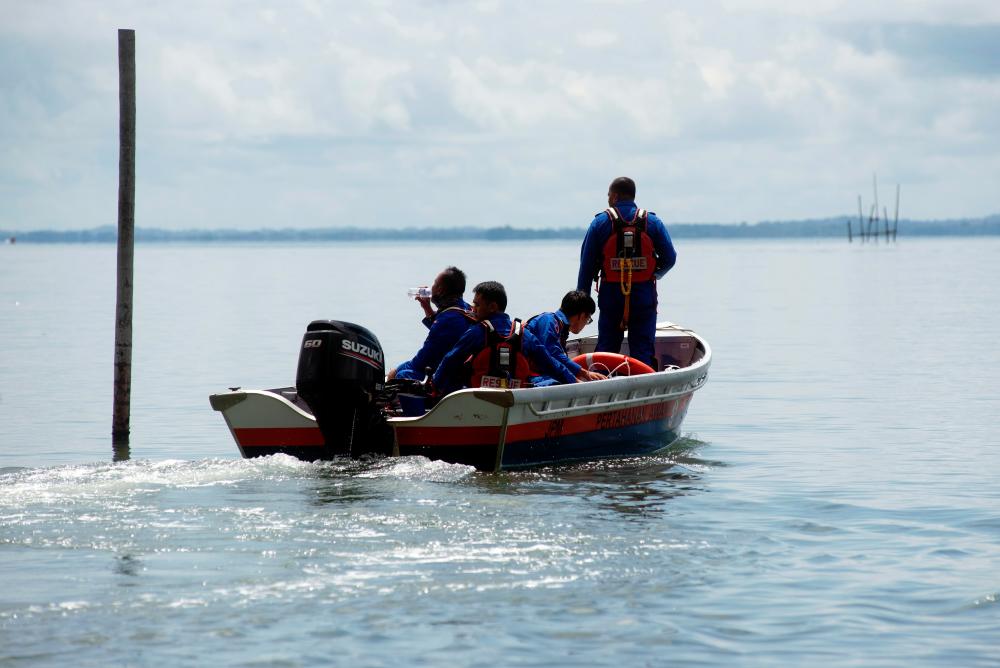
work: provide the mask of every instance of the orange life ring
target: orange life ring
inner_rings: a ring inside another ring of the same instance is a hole
[[[596,365],[600,365],[608,369],[608,375],[623,375],[627,376],[654,373],[654,369],[648,365],[634,358],[620,354],[608,352],[596,352],[576,356],[572,361],[589,370]]]

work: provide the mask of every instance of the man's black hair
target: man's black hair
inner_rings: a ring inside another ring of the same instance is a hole
[[[609,187],[609,192],[618,195],[619,199],[628,200],[635,200],[636,186],[634,181],[628,177],[618,177],[612,181]]]
[[[567,293],[562,300],[560,309],[567,318],[575,316],[581,313],[585,313],[589,316],[594,314],[596,310],[596,305],[592,297],[584,291],[575,290]]]
[[[442,288],[444,289],[446,297],[461,297],[465,291],[466,287],[466,276],[461,270],[454,266],[450,266],[441,271],[442,281]]]
[[[486,281],[478,284],[474,289],[474,292],[479,295],[488,302],[496,303],[500,312],[505,312],[507,305],[507,297],[504,286],[498,282],[494,281]]]

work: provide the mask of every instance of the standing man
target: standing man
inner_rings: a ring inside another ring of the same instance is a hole
[[[654,213],[638,208],[635,202],[636,183],[628,177],[618,177],[610,184],[608,192],[608,208],[594,217],[583,241],[577,289],[589,294],[591,285],[600,274],[598,305],[600,311],[596,351],[618,353],[627,328],[630,356],[657,368],[654,346],[657,306],[656,281],[668,272],[676,263],[676,253],[664,224]]]
[[[466,330],[476,322],[469,312],[469,306],[463,299],[466,282],[465,274],[458,268],[451,266],[439,273],[432,285],[430,298],[415,297],[425,312],[425,317],[422,321],[429,331],[422,347],[411,360],[402,363],[388,372],[388,380],[396,379],[423,380],[427,374],[427,369],[435,370],[444,356],[451,349]],[[437,308],[436,313],[431,307],[432,302]]]
[[[552,356],[574,374],[578,382],[605,379],[602,375],[583,368],[568,357],[566,353],[566,345],[570,334],[579,334],[585,326],[592,322],[592,317],[596,310],[595,302],[589,294],[578,290],[567,292],[563,298],[559,310],[540,314],[530,318],[523,327],[533,334]],[[538,376],[531,381],[537,387],[558,384],[552,377]]]

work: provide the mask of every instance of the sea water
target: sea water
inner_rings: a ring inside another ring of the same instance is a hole
[[[220,414],[211,411],[207,396],[228,387],[274,387],[292,384],[301,335],[310,319],[342,319],[365,325],[378,335],[390,366],[411,356],[424,337],[420,306],[405,293],[451,263],[466,270],[470,283],[498,279],[508,287],[511,313],[524,317],[557,307],[562,294],[575,287],[579,245],[574,242],[413,244],[140,244],[136,249],[131,448],[115,451],[110,444],[115,312],[115,248],[108,245],[0,245],[0,665],[449,666],[797,665],[994,666],[1000,644],[1000,372],[1000,239],[901,239],[894,246],[828,240],[678,241],[679,264],[660,284],[660,317],[698,330],[715,350],[709,382],[692,401],[681,442],[665,456],[494,475],[420,458],[306,463],[282,456],[242,461]]]

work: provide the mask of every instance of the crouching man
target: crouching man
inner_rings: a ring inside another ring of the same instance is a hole
[[[512,321],[506,313],[507,299],[504,287],[496,281],[486,281],[475,286],[472,312],[479,325],[470,327],[444,357],[433,376],[433,384],[436,392],[441,396],[465,387],[496,387],[511,388],[528,387],[534,374],[532,367],[561,383],[575,383],[575,375],[550,354],[542,344],[528,331],[523,328],[519,320]]]
[[[526,330],[533,334],[546,349],[550,355],[573,373],[577,382],[605,379],[603,375],[585,369],[571,360],[565,352],[569,334],[579,334],[585,326],[592,322],[592,317],[596,310],[596,305],[591,295],[579,290],[569,291],[563,298],[559,310],[540,314],[529,319],[524,326]],[[541,375],[533,379],[533,385],[537,387],[552,385],[560,383],[554,378]]]

